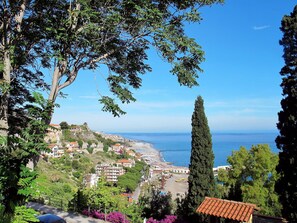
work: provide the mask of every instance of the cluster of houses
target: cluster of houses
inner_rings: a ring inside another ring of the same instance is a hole
[[[45,142],[49,143],[48,144],[48,151],[44,151],[40,154],[45,157],[58,158],[62,156],[66,153],[67,153],[71,156],[72,156],[77,153],[82,153],[88,148],[92,148],[93,152],[102,151],[103,151],[103,143],[100,142],[96,143],[92,143],[90,146],[87,142],[83,142],[81,147],[77,141],[67,142],[61,142],[62,134],[62,130],[60,125],[58,124],[50,124],[50,126],[47,131],[47,133],[45,137]],[[82,127],[78,126],[75,125],[70,127],[69,131],[75,134],[76,134],[82,131]]]

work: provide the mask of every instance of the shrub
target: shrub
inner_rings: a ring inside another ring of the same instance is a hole
[[[108,214],[106,220],[112,223],[129,223],[129,221],[125,215],[120,212],[112,212]]]
[[[126,216],[120,212],[111,212],[106,216],[106,220],[112,223],[130,223],[127,216]],[[82,211],[82,214],[86,216],[91,217],[102,220],[105,220],[105,214],[97,211],[89,211],[85,209],[85,210]],[[169,222],[163,222],[166,223],[171,223]]]
[[[159,221],[152,218],[152,217],[148,219],[147,223],[172,223],[176,222],[177,217],[174,215],[165,215],[167,216],[163,219]]]
[[[82,211],[82,214],[86,216],[92,216],[91,212],[85,209],[85,210]]]
[[[105,214],[97,211],[93,211],[92,213],[92,217],[103,220],[105,219]]]

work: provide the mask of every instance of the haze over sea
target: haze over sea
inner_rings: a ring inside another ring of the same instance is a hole
[[[119,133],[117,134],[129,139],[143,141],[151,143],[154,147],[156,149],[160,151],[162,156],[166,162],[170,162],[176,166],[183,166],[188,167],[190,162],[191,142],[191,133]],[[245,148],[250,149],[252,145],[263,144],[269,144],[269,145],[273,152],[277,153],[278,151],[275,143],[275,139],[278,133],[274,132],[266,132],[264,133],[212,133],[213,150],[215,157],[214,166],[227,165],[227,157],[231,155],[232,150],[238,150],[240,146],[244,146]]]

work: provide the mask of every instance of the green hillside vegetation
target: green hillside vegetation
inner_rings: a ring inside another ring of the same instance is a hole
[[[107,147],[107,148],[111,146],[116,143],[116,142],[110,139],[106,139],[99,134],[90,130],[86,122],[82,125],[70,125],[69,126],[67,122],[61,122],[60,124],[62,131],[62,136],[61,140],[65,143],[66,142],[70,142],[77,141],[81,149],[83,142],[86,142],[88,145],[89,148],[94,142],[97,146],[99,142],[102,143],[105,148]],[[79,131],[73,131],[69,130],[72,128],[77,128],[81,130]]]
[[[61,143],[64,147],[68,141],[77,141],[81,148],[84,142],[88,144],[88,148],[83,153],[74,153],[72,157],[66,151],[64,156],[58,158],[46,157],[40,160],[36,168],[37,176],[37,184],[38,192],[34,195],[33,199],[41,202],[45,202],[53,206],[63,208],[64,210],[71,209],[75,209],[73,202],[73,200],[80,189],[84,188],[83,179],[86,174],[95,173],[95,165],[102,163],[113,163],[122,158],[128,158],[127,154],[117,155],[112,152],[107,152],[108,148],[118,142],[116,142],[102,137],[101,135],[90,130],[86,123],[82,125],[70,125],[66,122],[62,122],[60,125],[62,130]],[[136,189],[137,186],[141,179],[141,177],[145,172],[145,163],[137,161],[135,167],[131,168],[126,168],[126,173],[121,177],[118,186],[117,184],[119,190],[125,190],[130,192]],[[101,142],[104,145],[105,151],[98,151],[93,153],[93,148],[90,147],[93,143],[97,145]],[[111,190],[114,187],[110,185]]]
[[[95,165],[99,163],[108,162],[114,162],[116,157],[113,156],[104,152],[98,152],[94,154],[89,154],[85,153],[76,155],[72,158],[67,154],[59,158],[48,158],[46,162],[46,160],[41,159],[38,164],[36,170],[38,174],[37,182],[39,191],[34,198],[35,199],[49,202],[51,205],[68,209],[68,202],[73,199],[74,196],[78,189],[78,188],[82,187],[83,177],[87,174],[95,172]]]
[[[130,168],[126,168],[126,173],[123,175],[118,177],[118,181],[117,185],[122,188],[126,190],[126,192],[133,192],[137,187],[141,180],[141,177],[145,174],[148,169],[145,163],[143,162],[139,162],[137,161],[134,167]]]

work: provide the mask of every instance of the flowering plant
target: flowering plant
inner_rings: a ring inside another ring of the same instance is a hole
[[[166,215],[165,218],[159,221],[152,218],[149,218],[147,222],[148,223],[174,223],[176,221],[177,217],[174,215]]]
[[[129,221],[125,215],[123,213],[119,212],[112,212],[108,214],[106,220],[112,223],[129,223]]]

